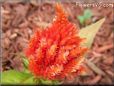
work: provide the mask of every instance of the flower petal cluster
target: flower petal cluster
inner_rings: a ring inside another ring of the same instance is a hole
[[[29,61],[29,68],[32,73],[37,77],[41,77],[47,79],[63,79],[72,75],[75,76],[81,73],[83,70],[82,62],[84,61],[84,57],[83,56],[84,54],[87,50],[87,48],[81,47],[81,43],[82,43],[84,39],[80,38],[78,35],[78,30],[76,26],[68,20],[67,16],[63,10],[60,4],[57,4],[56,7],[56,17],[51,26],[43,30],[37,30],[33,36],[30,40],[28,48],[26,50],[26,56],[28,57]]]

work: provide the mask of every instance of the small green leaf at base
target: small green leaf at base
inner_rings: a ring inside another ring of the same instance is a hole
[[[14,84],[12,85],[17,84],[34,84],[33,78],[34,78],[31,74],[17,71],[15,70],[8,70],[10,71],[6,71],[2,72],[1,83],[4,84]]]
[[[59,81],[55,80],[47,80],[40,78],[37,79],[38,84],[37,82],[36,84],[35,77],[29,73],[16,71],[17,70],[9,70],[7,71],[2,72],[1,83],[3,85],[8,85],[6,84],[11,85],[59,85],[60,84]]]

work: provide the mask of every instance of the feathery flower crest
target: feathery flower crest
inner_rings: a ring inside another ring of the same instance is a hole
[[[29,68],[33,74],[37,77],[41,77],[47,79],[63,79],[70,76],[71,75],[75,75],[80,74],[83,69],[82,63],[84,60],[84,58],[82,57],[87,50],[87,48],[84,48],[80,46],[80,45],[83,40],[83,39],[78,36],[78,30],[76,26],[72,23],[68,21],[67,16],[60,5],[61,4],[57,4],[56,7],[56,16],[57,14],[55,21],[53,21],[52,25],[46,29],[42,30],[42,31],[40,30],[36,31],[32,38],[31,39],[29,43],[29,45],[27,49],[26,50],[26,56],[28,57],[29,61]]]

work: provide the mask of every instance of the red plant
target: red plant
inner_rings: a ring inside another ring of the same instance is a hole
[[[73,23],[69,22],[67,18],[67,16],[64,12],[59,4],[57,4],[56,7],[57,16],[55,20],[50,27],[47,28],[43,30],[38,30],[31,39],[29,43],[29,45],[27,49],[26,50],[26,56],[28,57],[29,61],[29,68],[32,73],[37,77],[41,77],[47,79],[63,79],[66,77],[70,77],[68,76],[80,74],[83,69],[82,64],[84,58],[81,56],[86,52],[87,48],[84,48],[80,46],[80,45],[83,40],[83,39],[78,36],[78,30]]]

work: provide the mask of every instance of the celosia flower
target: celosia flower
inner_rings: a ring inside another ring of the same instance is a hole
[[[48,29],[40,30],[36,31],[36,32],[31,39],[29,43],[29,45],[27,49],[26,50],[26,54],[29,60],[29,68],[32,73],[37,77],[41,77],[47,79],[63,79],[72,75],[75,75],[80,74],[83,69],[82,64],[82,63],[84,60],[83,55],[87,49],[80,46],[80,45],[83,40],[83,39],[78,36],[78,30],[76,26],[72,23],[68,21],[67,16],[58,3],[56,6],[56,11],[57,15],[56,18],[50,27],[46,28]]]

